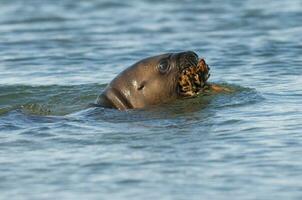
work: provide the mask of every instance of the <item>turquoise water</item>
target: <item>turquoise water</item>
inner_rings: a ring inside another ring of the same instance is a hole
[[[0,199],[178,199],[302,199],[302,92],[301,88],[302,82],[302,2],[298,0],[286,1],[261,0],[241,1],[196,0],[180,1],[87,1],[57,0],[50,1],[18,0],[1,0],[0,5]],[[145,57],[168,52],[176,52],[184,50],[193,50],[206,59],[211,68],[211,81],[223,84],[234,89],[234,93],[205,96],[171,103],[144,110],[130,110],[126,112],[100,108],[88,108],[88,104],[93,102],[109,81],[129,65]]]

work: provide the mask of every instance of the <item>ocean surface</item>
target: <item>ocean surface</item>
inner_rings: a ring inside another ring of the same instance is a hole
[[[161,1],[79,0],[0,0],[0,199],[28,200],[52,199],[111,199],[115,200],[130,199],[188,200],[213,199],[217,200],[242,199],[255,200],[302,199],[302,0],[283,1],[275,0],[234,0],[230,1],[208,0]],[[168,52],[177,52],[191,49],[204,57],[211,68],[210,82],[222,84],[233,89],[233,93],[202,96],[141,110],[130,110],[125,112],[109,109],[88,107],[111,80],[124,69],[142,58]]]

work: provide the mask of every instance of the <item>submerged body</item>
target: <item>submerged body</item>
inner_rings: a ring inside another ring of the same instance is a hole
[[[153,105],[165,103],[177,98],[190,97],[195,96],[205,90],[213,90],[218,92],[226,90],[218,86],[210,84],[207,81],[209,77],[209,68],[203,59],[199,59],[197,54],[191,51],[185,52],[164,54],[147,58],[140,61],[134,64],[122,72],[110,82],[103,92],[99,95],[95,103],[100,106],[122,110],[138,108],[143,108]]]

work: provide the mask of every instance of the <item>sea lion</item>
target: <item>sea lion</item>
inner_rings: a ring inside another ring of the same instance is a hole
[[[174,99],[185,97],[191,97],[195,96],[201,92],[212,87],[207,81],[209,77],[209,68],[203,59],[199,59],[197,54],[192,51],[185,51],[187,52],[173,53],[168,53],[146,58],[134,64],[126,69],[111,81],[102,93],[97,97],[96,104],[103,107],[114,108],[121,110],[140,108],[144,108],[150,106],[168,102]]]

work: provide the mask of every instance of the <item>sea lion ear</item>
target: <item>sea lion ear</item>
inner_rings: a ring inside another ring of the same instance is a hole
[[[138,85],[137,90],[142,90],[145,86],[146,81],[143,81]]]

